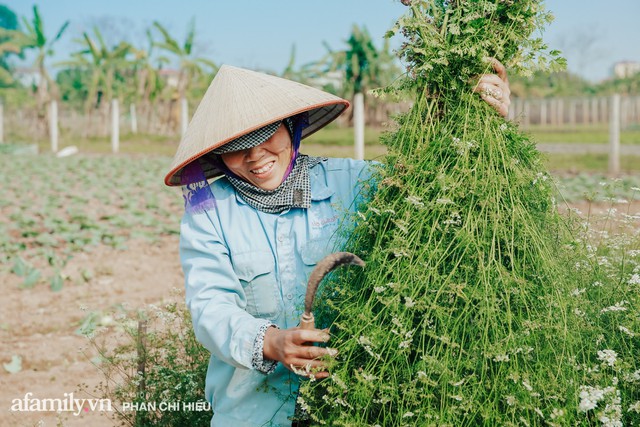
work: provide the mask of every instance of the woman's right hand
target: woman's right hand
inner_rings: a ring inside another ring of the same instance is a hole
[[[265,333],[263,348],[263,358],[279,361],[286,367],[297,374],[317,378],[325,378],[330,375],[326,370],[326,365],[321,359],[326,356],[335,357],[337,350],[329,348],[314,346],[313,343],[326,343],[330,337],[328,330],[291,328],[287,329],[280,329],[271,326]]]

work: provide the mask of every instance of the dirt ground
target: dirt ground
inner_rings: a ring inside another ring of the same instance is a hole
[[[66,265],[65,272],[75,278],[74,273],[88,267],[97,273],[86,283],[69,283],[59,292],[52,292],[45,284],[26,290],[19,287],[20,279],[14,275],[2,277],[4,293],[0,300],[0,361],[7,365],[14,355],[22,357],[22,370],[12,375],[0,366],[0,426],[110,426],[116,423],[109,418],[111,412],[98,410],[82,412],[76,417],[71,411],[59,414],[48,412],[23,412],[11,411],[15,399],[24,399],[25,393],[34,393],[28,397],[35,399],[65,399],[67,394],[74,393],[73,399],[94,398],[79,391],[79,383],[86,383],[90,390],[104,378],[90,360],[97,355],[86,337],[74,333],[82,321],[90,312],[109,313],[118,303],[130,310],[175,299],[175,288],[183,289],[183,280],[178,255],[178,237],[174,236],[161,238],[157,244],[139,241],[129,241],[127,250],[118,250],[108,247],[99,247],[89,253],[78,254]]]
[[[20,279],[13,274],[2,278],[4,293],[0,299],[0,362],[7,365],[14,355],[22,357],[22,370],[12,374],[0,366],[0,426],[114,426],[110,412],[97,410],[81,411],[77,416],[70,412],[57,413],[32,411],[26,412],[11,411],[12,406],[29,392],[32,399],[63,399],[71,392],[74,398],[94,398],[78,390],[79,383],[86,383],[90,390],[104,378],[90,360],[97,354],[88,344],[88,339],[75,333],[83,318],[92,312],[107,312],[122,303],[130,310],[175,299],[175,288],[182,289],[183,281],[178,255],[178,237],[162,237],[157,243],[129,241],[127,250],[119,250],[108,247],[98,247],[91,252],[78,254],[66,265],[65,272],[74,278],[86,267],[97,273],[88,282],[66,284],[61,292],[53,292],[45,285],[29,289],[20,288]],[[574,205],[585,215],[590,213],[593,220],[604,217],[611,206],[590,206],[584,202]],[[634,222],[636,230],[640,228],[640,201],[630,205],[615,206],[618,212],[636,216]]]

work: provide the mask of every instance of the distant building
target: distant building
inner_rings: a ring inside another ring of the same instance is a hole
[[[157,72],[160,78],[164,79],[167,85],[167,86],[177,88],[179,83],[180,71],[172,69],[161,69]]]
[[[15,81],[19,82],[22,86],[29,87],[38,87],[41,77],[39,73],[36,69],[28,68],[14,68],[12,74]]]
[[[615,78],[623,78],[630,77],[640,72],[640,62],[632,61],[622,61],[614,64],[613,69],[613,74]]]

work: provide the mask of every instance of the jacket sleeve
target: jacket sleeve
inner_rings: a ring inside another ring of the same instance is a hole
[[[186,301],[191,313],[194,330],[197,339],[216,357],[222,361],[235,367],[251,369],[254,345],[260,330],[268,321],[256,318],[245,311],[246,299],[243,288],[233,269],[228,249],[216,231],[212,222],[206,212],[197,214],[185,214],[181,222],[180,245],[180,258],[185,277]]]

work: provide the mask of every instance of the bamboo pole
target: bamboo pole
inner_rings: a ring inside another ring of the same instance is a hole
[[[53,100],[50,104],[49,130],[50,135],[51,149],[54,154],[58,151],[58,110],[57,101]]]
[[[620,172],[620,94],[614,94],[611,99],[609,140],[610,144],[609,163],[609,173],[613,175],[618,175]]]
[[[4,108],[2,103],[0,103],[0,144],[3,143],[4,143]]]
[[[582,106],[582,115],[583,113],[582,122],[584,124],[589,124],[590,122],[590,118],[589,103],[588,99],[584,98],[581,100]]]
[[[185,134],[187,129],[189,120],[188,109],[188,104],[187,99],[183,97],[181,100],[181,137],[184,137]]]
[[[362,93],[356,93],[354,97],[354,114],[353,118],[354,124],[354,137],[355,159],[360,160],[364,160],[364,98]]]
[[[543,126],[547,124],[547,102],[545,99],[541,99],[540,102],[540,114],[539,123],[542,127]]]
[[[136,108],[135,104],[131,103],[130,106],[131,126],[131,132],[136,135],[138,131],[137,116]]]
[[[112,153],[119,153],[119,105],[117,99],[112,99],[112,120],[111,139]]]

